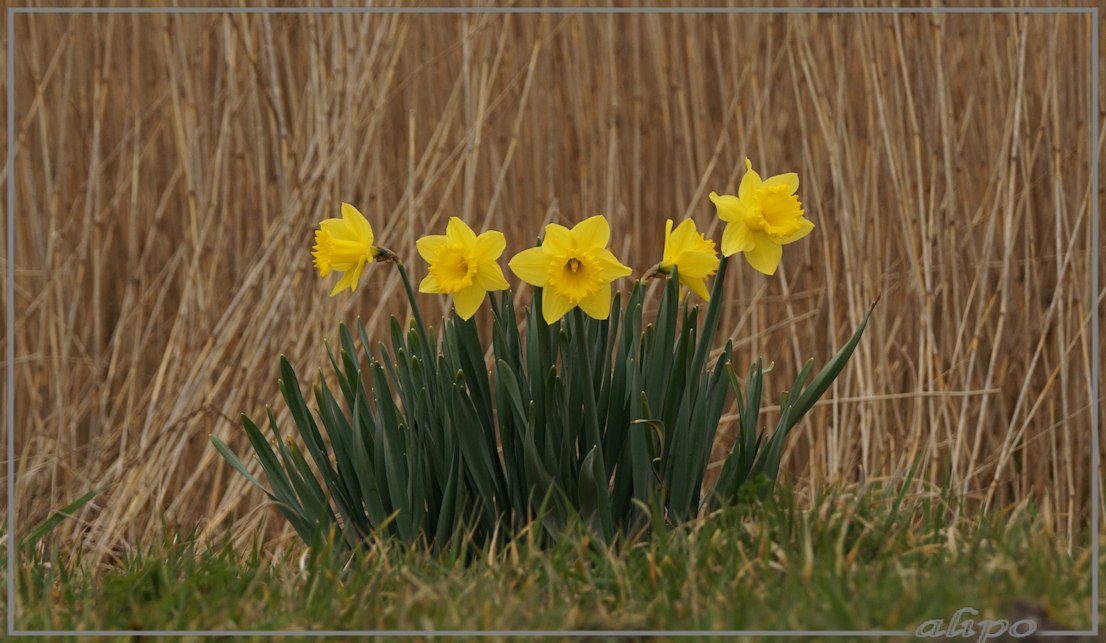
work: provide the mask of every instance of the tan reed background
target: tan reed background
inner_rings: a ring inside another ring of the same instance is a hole
[[[306,387],[326,364],[323,340],[336,341],[338,321],[367,320],[371,336],[385,337],[389,315],[408,315],[396,272],[384,264],[369,267],[356,294],[333,297],[311,267],[312,230],[347,200],[368,215],[382,244],[406,258],[417,279],[426,272],[413,243],[422,234],[442,232],[449,216],[506,233],[509,256],[533,243],[547,221],[569,224],[602,212],[613,223],[612,250],[640,275],[660,258],[664,220],[691,217],[716,240],[722,232],[707,194],[736,192],[747,155],[763,176],[797,170],[806,214],[818,227],[806,240],[786,247],[778,275],[764,277],[739,259],[731,264],[722,330],[733,337],[739,375],[759,356],[774,363],[764,402],[772,405],[809,356],[820,366],[854,329],[871,299],[883,295],[859,350],[832,390],[790,437],[783,462],[805,499],[818,484],[893,476],[922,456],[917,494],[934,494],[944,475],[973,511],[995,511],[1032,498],[1054,528],[1078,544],[1091,512],[1090,399],[1091,349],[1091,245],[1090,136],[1090,18],[1078,15],[546,15],[16,15],[15,98],[15,177],[15,493],[20,531],[94,487],[111,487],[57,533],[84,542],[85,556],[102,563],[161,530],[159,516],[214,536],[230,528],[240,544],[263,533],[278,550],[293,540],[287,523],[209,446],[209,433],[249,455],[238,414],[260,419],[271,404],[286,435],[294,430],[276,386],[279,354],[290,357]],[[449,310],[443,297],[423,297],[430,319]],[[730,446],[736,426],[728,419],[719,432],[718,449]],[[530,300],[529,286],[515,289],[520,304]]]

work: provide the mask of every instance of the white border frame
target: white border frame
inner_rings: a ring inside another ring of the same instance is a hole
[[[1095,447],[1092,454],[1091,515],[1092,561],[1098,562],[1098,471],[1099,465],[1098,422],[1099,371],[1098,354],[1098,100],[1098,8],[976,8],[972,7],[950,8],[756,8],[696,7],[683,9],[671,7],[638,8],[630,7],[600,8],[472,8],[458,7],[436,8],[301,8],[237,7],[225,9],[206,7],[164,9],[147,7],[17,8],[8,7],[8,273],[8,396],[8,635],[41,636],[79,635],[84,636],[124,636],[140,634],[160,636],[291,636],[309,634],[316,636],[381,635],[410,636],[502,636],[506,635],[583,636],[635,635],[646,636],[914,636],[915,632],[892,630],[827,631],[823,630],[738,630],[716,631],[694,630],[348,630],[323,631],[235,630],[217,631],[195,630],[109,630],[91,631],[47,630],[15,630],[15,515],[14,455],[15,449],[15,317],[14,286],[15,186],[14,173],[15,157],[14,14],[47,13],[463,13],[993,13],[1081,13],[1091,17],[1091,103],[1088,107],[1091,124],[1091,299],[1092,303],[1091,328],[1092,379],[1091,386],[1091,436]],[[1098,568],[1092,563],[1091,630],[1081,631],[1066,630],[1036,632],[1043,636],[1098,636]]]

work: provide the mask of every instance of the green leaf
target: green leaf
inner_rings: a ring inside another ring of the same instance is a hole
[[[294,370],[286,357],[282,355],[280,361],[281,375],[282,379],[278,381],[278,385],[285,400],[288,405],[301,436],[310,448],[322,449],[324,445],[320,434],[309,411],[301,393],[298,378]],[[329,461],[324,458],[327,467],[329,468]],[[317,462],[320,467],[324,466],[322,462]],[[312,451],[313,457],[316,452]]]
[[[814,378],[807,389],[794,401],[794,410],[792,414],[792,424],[787,427],[788,429],[806,414],[818,399],[825,393],[849,360],[865,329],[871,314],[879,300],[879,296],[870,306],[860,325],[849,340]]]
[[[724,279],[730,257],[722,256],[713,283],[710,300],[708,304],[703,327],[691,365],[691,372],[696,373],[701,372],[709,355],[720,318],[723,305]]]
[[[414,536],[414,527],[407,497],[408,463],[403,448],[405,442],[400,427],[395,404],[390,396],[385,394],[389,391],[382,367],[374,362],[370,368],[380,429],[379,441],[383,458],[384,471],[387,482],[387,492],[393,508],[401,510],[396,519],[397,529],[404,540],[410,541]]]
[[[676,268],[666,281],[657,315],[655,334],[647,333],[649,350],[646,361],[642,363],[646,374],[645,385],[650,398],[660,403],[658,410],[662,410],[665,397],[666,385],[670,380],[670,374],[672,367],[672,351],[675,344],[676,322],[678,311],[679,285]]]
[[[320,380],[320,384],[315,386],[314,390],[319,414],[331,443],[331,447],[337,467],[337,474],[324,479],[333,496],[336,506],[346,522],[354,521],[367,530],[367,519],[361,516],[358,474],[351,460],[352,442],[351,429],[335,398],[324,380]]]
[[[615,533],[611,513],[611,504],[606,480],[598,454],[598,448],[593,446],[583,460],[578,488],[579,499],[582,515],[591,522],[594,530],[594,521],[597,516],[603,540],[609,542]]]
[[[249,418],[243,414],[241,418],[248,437],[271,485],[272,491],[270,495],[281,512],[293,525],[297,533],[308,543],[313,532],[311,517],[306,515],[292,488],[285,472],[281,467],[274,452],[259,430]],[[279,434],[275,439],[280,440]]]
[[[58,525],[109,487],[105,486],[87,493],[63,508],[32,529],[20,542],[20,548],[33,548],[43,538]],[[212,440],[218,440],[212,436]]]
[[[495,424],[488,370],[484,357],[484,351],[474,320],[455,320],[456,339],[459,344],[460,367],[465,374],[466,383],[470,386],[470,396],[489,441],[494,444],[495,440],[494,428]]]
[[[242,420],[249,439],[267,477],[278,502],[286,505],[290,509],[302,517],[304,512],[293,490],[285,472],[282,468],[274,452],[259,430],[249,418],[243,415]],[[275,439],[281,440],[278,434]]]
[[[502,503],[505,498],[505,492],[500,485],[498,459],[494,451],[490,451],[484,439],[475,410],[467,397],[462,392],[460,386],[454,385],[452,412],[462,455],[467,471],[478,489],[481,499],[485,501],[485,519],[495,524],[495,510],[503,507]]]
[[[520,426],[525,426],[527,416],[517,377],[512,366],[503,360],[497,360],[497,382],[506,395],[509,405],[507,409],[500,408],[500,413],[511,413]]]
[[[442,501],[437,520],[437,526],[435,532],[435,541],[438,547],[443,547],[452,534],[457,530],[459,492],[463,484],[463,477],[461,467],[461,456],[459,451],[453,451],[450,466],[447,476],[447,484],[442,495]]]
[[[375,529],[379,528],[387,517],[376,475],[374,471],[372,452],[368,446],[372,441],[371,416],[364,407],[367,402],[362,389],[355,401],[352,416],[352,448],[351,457],[358,472],[358,482],[370,525]]]
[[[222,440],[213,435],[209,435],[209,438],[218,452],[225,458],[232,467],[242,475],[251,483],[261,490],[274,501],[277,498],[252,475],[241,461]]]
[[[308,466],[301,455],[298,462],[293,451],[295,443],[288,439],[289,446],[286,446],[284,441],[277,441],[277,450],[284,464],[284,470],[295,491],[304,507],[304,516],[318,515],[322,513],[320,506],[330,507],[325,494]],[[279,435],[275,418],[271,410],[266,408],[267,417],[275,435]]]

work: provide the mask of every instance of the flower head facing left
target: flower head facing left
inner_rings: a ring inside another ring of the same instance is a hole
[[[487,291],[507,289],[508,285],[497,262],[505,248],[505,236],[499,231],[486,231],[478,236],[468,225],[458,218],[450,217],[445,235],[430,235],[420,238],[416,243],[419,254],[429,263],[429,273],[420,284],[419,292],[432,293],[452,293],[457,314],[463,319],[470,319],[485,298]]]
[[[746,159],[747,171],[741,182],[737,196],[710,194],[711,199],[718,209],[718,216],[727,223],[722,240],[722,252],[727,257],[743,251],[746,259],[753,268],[765,274],[774,274],[782,257],[782,246],[805,237],[815,225],[804,217],[804,212],[797,196],[798,178],[795,173],[778,175],[762,181],[759,175],[752,169],[750,160]]]
[[[542,289],[543,318],[550,324],[562,318],[568,311],[578,306],[593,319],[607,319],[610,313],[611,297],[611,280],[631,274],[631,269],[624,265],[606,248],[610,235],[610,227],[605,217],[598,215],[586,219],[570,229],[557,224],[548,224],[542,245],[517,253],[509,263],[509,267],[521,280]]]
[[[313,248],[313,265],[319,269],[321,277],[326,277],[332,270],[344,273],[332,291],[331,297],[348,287],[351,291],[355,289],[365,264],[372,261],[383,253],[381,249],[374,246],[374,235],[368,220],[353,206],[344,202],[341,208],[342,218],[333,218],[320,221],[320,229],[315,232],[316,244]]]
[[[657,270],[670,275],[672,267],[677,267],[679,281],[705,300],[709,301],[709,293],[705,284],[705,278],[715,274],[719,265],[719,261],[714,241],[705,239],[703,234],[697,232],[694,221],[689,218],[673,229],[673,222],[670,218],[666,223],[663,257]]]

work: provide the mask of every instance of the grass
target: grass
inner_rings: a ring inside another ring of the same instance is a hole
[[[437,554],[385,540],[373,541],[353,563],[331,556],[327,547],[304,548],[271,560],[259,542],[245,551],[234,548],[228,536],[219,547],[204,548],[195,535],[164,526],[162,538],[130,553],[106,572],[82,569],[79,552],[52,557],[20,568],[21,598],[20,629],[353,629],[566,630],[787,629],[912,630],[923,621],[950,616],[965,605],[979,610],[981,618],[1009,618],[1029,603],[1044,611],[1050,622],[1037,628],[1089,628],[1090,576],[1098,567],[1084,548],[1069,557],[1056,534],[1043,527],[1040,515],[1026,504],[992,521],[960,521],[953,535],[948,530],[952,498],[946,491],[907,499],[902,484],[893,483],[819,490],[809,511],[797,508],[790,489],[778,490],[773,502],[728,509],[685,528],[630,539],[608,550],[596,546],[579,525],[544,549],[531,531],[509,542],[496,542],[468,556],[456,547]]]

